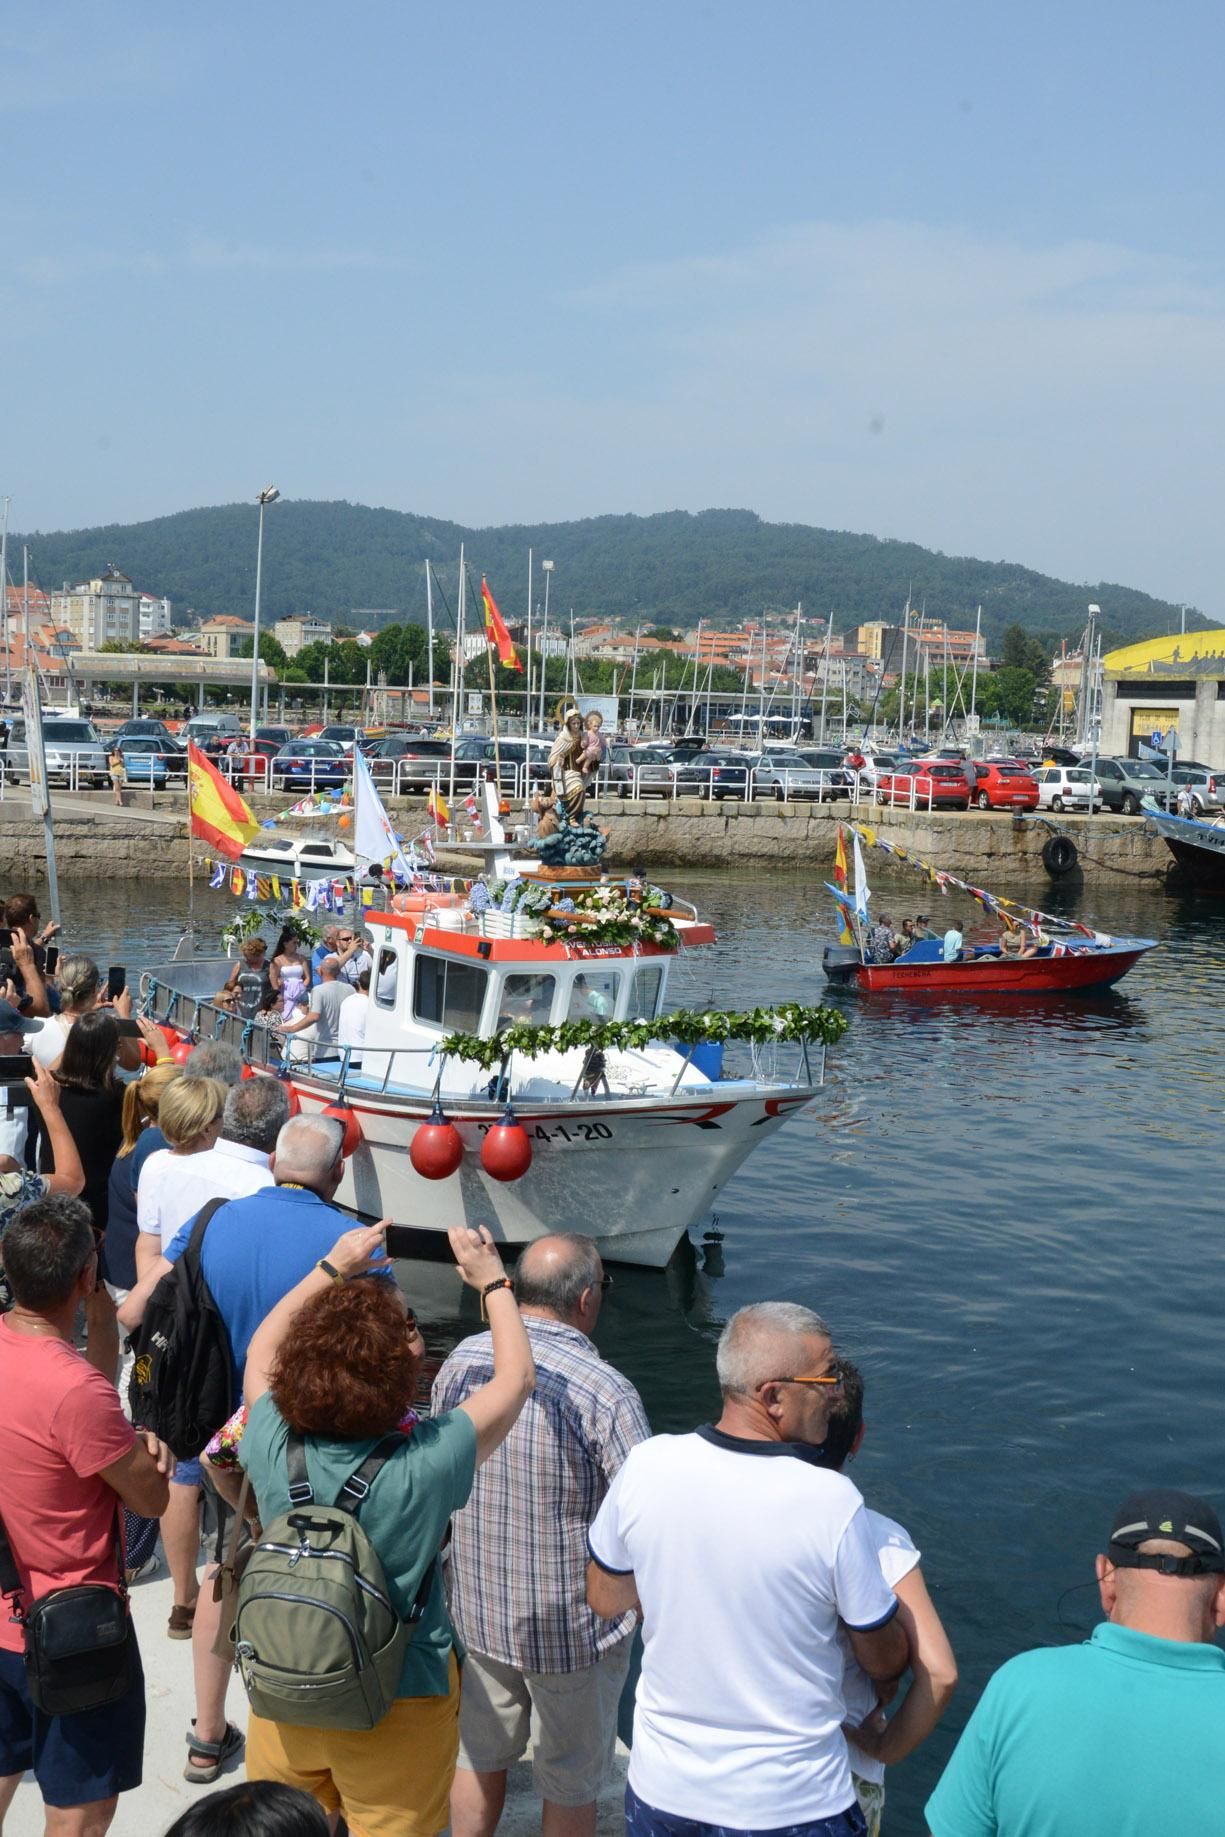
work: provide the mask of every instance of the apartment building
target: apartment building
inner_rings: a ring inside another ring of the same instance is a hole
[[[131,580],[112,564],[97,577],[77,584],[65,583],[63,591],[50,596],[50,623],[67,627],[85,650],[96,651],[109,642],[137,643],[140,639],[141,594],[133,588]]]
[[[308,613],[289,618],[276,620],[273,633],[289,658],[295,657],[307,646],[315,642],[332,643],[333,631],[330,623],[320,620]]]
[[[224,661],[239,656],[242,642],[253,636],[253,626],[251,622],[233,615],[220,615],[202,622],[198,629],[198,640],[201,650],[209,656]]]

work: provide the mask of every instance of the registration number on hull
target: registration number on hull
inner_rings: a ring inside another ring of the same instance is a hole
[[[609,1126],[600,1122],[582,1122],[569,1125],[559,1123],[551,1126],[540,1123],[524,1125],[527,1135],[534,1141],[548,1142],[553,1141],[577,1142],[607,1141],[613,1139],[613,1132]],[[483,1136],[499,1124],[483,1122],[478,1125],[478,1132]]]

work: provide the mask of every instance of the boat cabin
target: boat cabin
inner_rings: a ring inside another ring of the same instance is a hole
[[[491,1038],[500,1028],[517,1023],[543,1025],[578,1020],[652,1020],[663,1010],[671,957],[647,945],[637,952],[613,947],[598,952],[572,953],[566,946],[529,939],[488,938],[444,929],[398,914],[367,914],[365,922],[374,946],[366,1046],[402,1047],[433,1043],[450,1032],[465,1032]]]

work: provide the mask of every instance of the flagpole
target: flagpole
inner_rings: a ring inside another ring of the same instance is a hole
[[[531,724],[531,671],[532,605],[534,581],[533,566],[533,550],[529,545],[529,556],[526,643],[525,706],[524,733],[526,738],[530,741]]]
[[[434,714],[434,641],[431,564],[427,560],[425,564],[427,596],[427,651],[429,685],[428,696],[428,713],[431,720]]]

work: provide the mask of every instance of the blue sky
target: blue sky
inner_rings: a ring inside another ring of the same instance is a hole
[[[1221,546],[1225,357],[1220,76],[1225,17],[1214,5],[967,4],[834,6],[815,0],[618,0],[618,5],[367,3],[188,9],[10,0],[0,20],[0,329],[0,487],[21,530],[127,520],[251,495],[270,479],[289,497],[341,497],[479,524],[725,505],[1033,565],[1074,579],[1115,579],[1225,615]]]

